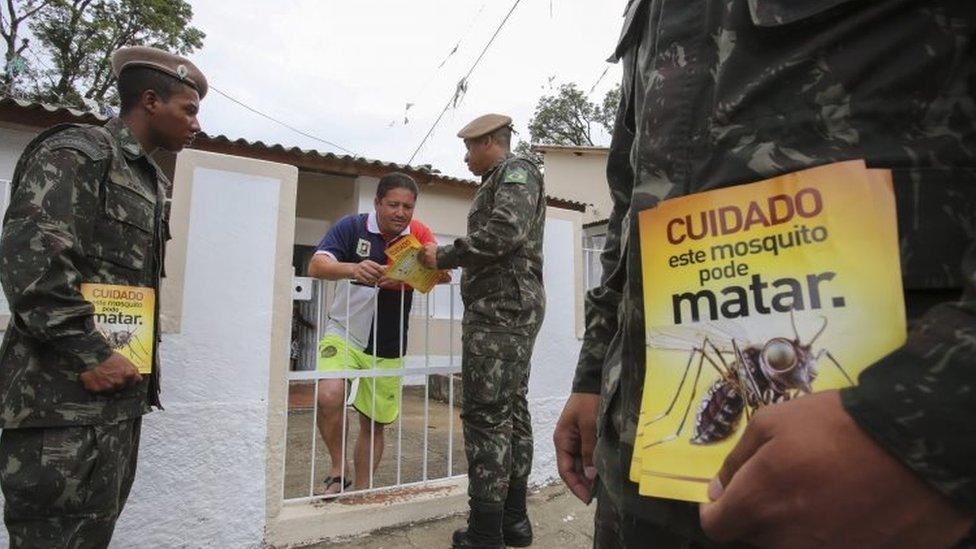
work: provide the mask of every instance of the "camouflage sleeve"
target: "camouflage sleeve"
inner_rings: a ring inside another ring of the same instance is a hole
[[[76,359],[87,369],[109,358],[112,350],[93,324],[93,307],[80,294],[81,275],[77,266],[85,256],[83,242],[89,241],[98,204],[99,164],[78,151],[68,148],[49,148],[43,145],[23,165],[18,185],[11,197],[0,238],[0,278],[9,303],[14,327],[41,343]]]
[[[494,207],[483,225],[464,237],[456,239],[453,244],[440,247],[437,252],[437,268],[473,267],[487,264],[509,255],[523,244],[527,239],[539,205],[542,183],[536,172],[520,165],[520,162],[513,162],[506,166],[494,196]]]
[[[941,304],[930,310],[910,332],[905,346],[863,372],[856,387],[844,390],[841,395],[844,406],[859,425],[883,447],[937,489],[969,510],[976,512],[976,286],[976,243],[967,251],[963,266],[969,286],[960,302]]]
[[[630,164],[630,151],[633,140],[633,134],[624,122],[627,112],[625,96],[619,106],[607,164],[607,179],[613,202],[613,207],[608,223],[605,244],[600,257],[602,272],[600,284],[587,292],[585,300],[585,331],[572,388],[573,392],[597,394],[601,393],[602,368],[611,341],[618,331],[618,309],[626,282],[626,266],[621,244],[622,231],[626,228],[625,219],[630,206],[633,183],[633,170]]]

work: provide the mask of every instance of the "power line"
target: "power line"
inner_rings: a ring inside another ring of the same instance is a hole
[[[448,60],[459,48],[462,42],[467,38],[485,7],[486,3],[483,2],[475,14],[470,21],[467,27],[452,49],[437,68],[441,68]]]
[[[284,127],[294,132],[303,136],[325,144],[355,156],[358,156],[358,154],[335,143],[308,133],[273,117],[229,95],[212,84],[208,87],[227,99],[252,112]]]
[[[516,8],[519,4],[521,0],[516,0],[487,43],[464,77],[458,81],[455,91],[442,110],[406,164],[412,163],[414,159],[428,139],[446,112],[452,105],[456,106],[467,89],[467,80],[480,62]]]
[[[452,48],[443,59],[426,80],[418,92],[411,96],[411,100],[407,102],[404,112],[404,124],[408,123],[407,115],[410,109],[416,105],[418,100],[443,67],[447,64],[448,60],[458,52],[462,43],[466,40],[485,7],[486,2],[483,2],[475,14],[471,19],[466,29],[455,42]],[[396,119],[387,126],[392,128],[396,123]]]
[[[603,79],[609,70],[610,65],[608,64],[603,71],[596,81],[591,87],[587,95],[592,95],[596,88],[600,83]]]

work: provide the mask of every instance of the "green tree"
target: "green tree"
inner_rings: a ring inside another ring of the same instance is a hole
[[[31,75],[31,68],[26,58],[25,53],[30,44],[29,39],[21,34],[25,29],[24,25],[39,12],[52,3],[53,0],[26,0],[16,3],[12,0],[7,0],[0,8],[0,34],[6,47],[4,58],[3,74],[0,78],[0,93],[7,94],[13,92],[17,84],[26,77]]]
[[[50,66],[35,68],[35,72],[47,78],[35,80],[35,87],[31,92],[33,99],[83,107],[87,100],[99,104],[117,104],[110,64],[110,54],[122,46],[143,45],[159,47],[185,55],[203,46],[204,33],[191,26],[192,8],[186,0],[54,0],[30,16],[30,29],[43,54],[49,58]]]
[[[612,133],[613,124],[620,98],[620,90],[619,85],[607,93],[601,103],[592,102],[584,92],[574,83],[560,85],[554,93],[544,95],[540,98],[529,124],[530,141],[521,140],[515,150],[517,154],[529,157],[541,165],[541,155],[531,150],[533,144],[565,145],[570,146],[595,146],[594,130],[600,126],[608,133]]]

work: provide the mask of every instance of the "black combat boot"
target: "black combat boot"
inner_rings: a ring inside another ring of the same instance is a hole
[[[504,505],[503,522],[503,533],[505,545],[513,547],[527,547],[531,545],[533,540],[532,526],[527,515],[526,501],[527,493],[527,479],[521,479],[510,483],[506,500]]]
[[[501,503],[487,502],[470,499],[469,504],[468,528],[461,528],[454,532],[452,549],[505,549],[505,544],[502,533],[502,523],[505,506]]]

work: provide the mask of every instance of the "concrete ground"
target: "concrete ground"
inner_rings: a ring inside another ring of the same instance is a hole
[[[529,513],[533,526],[535,540],[532,547],[536,549],[571,549],[592,547],[593,522],[595,505],[585,506],[565,489],[562,484],[542,488],[531,493],[528,500]],[[417,524],[412,524],[380,530],[360,537],[343,540],[332,540],[308,546],[307,549],[345,548],[354,549],[389,549],[404,548],[433,549],[449,547],[452,533],[456,529],[465,525],[466,516],[460,515]]]

